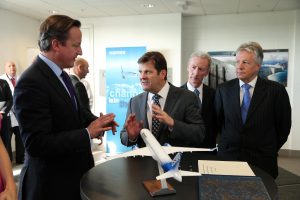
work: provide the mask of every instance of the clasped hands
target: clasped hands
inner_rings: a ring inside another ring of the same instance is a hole
[[[90,123],[90,124],[87,128],[90,134],[91,139],[96,138],[101,140],[101,142],[105,131],[107,131],[111,130],[114,135],[116,131],[116,127],[120,126],[119,125],[114,119],[116,114],[110,113],[103,115],[101,112],[100,115],[97,119]]]
[[[140,132],[143,127],[143,121],[137,121],[135,114],[130,114],[127,119],[124,126],[128,135],[129,140],[134,141],[135,141],[138,136]],[[160,106],[153,104],[151,105],[152,111],[152,117],[156,118],[162,123],[166,124],[169,128],[173,128],[174,124],[174,119],[168,115],[165,111],[162,110]]]

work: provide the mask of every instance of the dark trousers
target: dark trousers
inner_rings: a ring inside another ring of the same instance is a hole
[[[24,161],[24,147],[21,137],[19,129],[19,126],[16,126],[11,128],[11,133],[14,133],[15,137],[16,156],[16,163],[23,163]]]
[[[1,137],[5,147],[7,151],[11,161],[12,161],[12,156],[11,139],[11,133],[10,129],[11,125],[10,117],[6,116],[7,115],[2,115],[3,117],[2,122],[2,126],[0,132]]]

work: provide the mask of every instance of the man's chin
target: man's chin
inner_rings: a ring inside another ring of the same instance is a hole
[[[142,87],[144,91],[149,92],[150,90],[150,88],[148,87]]]

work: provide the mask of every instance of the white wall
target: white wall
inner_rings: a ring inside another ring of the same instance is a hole
[[[38,39],[39,25],[39,21],[34,19],[30,18],[7,11],[0,8],[0,25],[1,29],[0,34],[0,42],[1,46],[0,55],[0,74],[4,73],[4,65],[6,61],[11,60],[15,61],[17,66],[17,73],[20,74],[28,65],[30,57],[28,57],[32,51],[31,52],[32,48],[36,49],[38,47],[37,43]]]
[[[105,78],[99,73],[105,71],[106,61],[105,51],[107,47],[121,47],[142,46],[146,46],[148,52],[149,51],[153,50],[162,52],[167,59],[168,65],[177,76],[173,76],[173,83],[179,86],[181,81],[180,79],[181,61],[181,14],[162,14],[160,15],[150,15],[128,16],[118,17],[96,18],[80,19],[84,27],[89,27],[95,31],[93,31],[94,57],[93,64],[90,63],[91,73],[94,80],[90,78],[89,81],[95,85],[95,114],[101,111],[105,111],[105,93],[101,92],[102,96],[100,96],[100,89],[104,90]],[[83,55],[85,54],[83,48]]]
[[[83,36],[83,56],[89,60],[91,68],[91,72],[87,79],[94,85],[95,103],[95,113],[101,111],[105,111],[105,99],[104,95],[100,96],[100,88],[103,95],[105,87],[105,79],[99,72],[105,70],[105,47],[147,46],[147,50],[155,50],[160,51],[165,55],[168,62],[168,66],[172,68],[173,76],[173,83],[178,86],[185,81],[187,76],[186,67],[186,63],[189,55],[195,50],[218,51],[235,50],[241,43],[252,40],[259,42],[265,49],[284,48],[289,48],[289,64],[288,85],[287,90],[290,96],[293,114],[293,122],[291,134],[285,148],[300,150],[300,131],[300,106],[296,104],[300,99],[300,79],[293,74],[300,74],[300,62],[299,58],[300,52],[300,10],[293,11],[223,15],[188,17],[181,17],[181,14],[169,14],[98,18],[81,19]],[[0,42],[1,46],[0,55],[0,74],[4,72],[3,66],[5,61],[10,59],[15,60],[18,66],[18,73],[21,73],[28,65],[31,61],[29,55],[35,52],[38,47],[37,44],[40,22],[36,20],[4,10],[0,9]]]
[[[295,48],[293,56],[291,59],[291,64],[293,67],[293,72],[288,74],[291,78],[292,86],[291,90],[292,96],[292,120],[293,118],[292,125],[292,136],[289,144],[292,149],[300,149],[300,133],[299,135],[300,129],[300,103],[299,105],[300,97],[300,77],[299,79],[300,71],[300,10],[298,10],[295,14],[294,12],[295,20],[295,31],[293,35],[294,41],[293,47]]]
[[[295,103],[300,101],[300,79],[294,76],[294,74],[300,74],[300,60],[295,58],[300,52],[300,10],[295,10],[293,11],[261,13],[239,14],[190,17],[184,17],[182,23],[182,80],[186,80],[187,78],[186,64],[189,56],[192,52],[197,50],[212,51],[230,51],[235,50],[242,43],[250,41],[256,41],[260,43],[264,49],[289,49],[288,87],[286,88],[289,94],[291,102],[293,114],[292,130],[288,141],[285,145],[284,148],[300,150],[300,135],[298,134],[300,130],[299,112],[300,108]]]

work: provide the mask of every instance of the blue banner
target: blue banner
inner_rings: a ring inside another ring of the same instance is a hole
[[[116,113],[116,120],[119,124],[116,135],[107,134],[106,152],[110,154],[120,153],[131,149],[121,144],[120,137],[120,131],[122,130],[126,117],[127,108],[129,100],[143,91],[139,79],[139,74],[137,61],[146,51],[146,47],[118,47],[114,48],[106,48],[106,107],[107,113]]]

